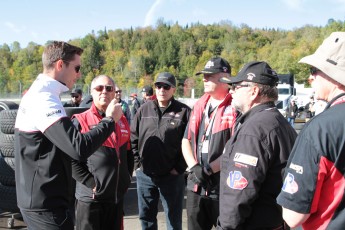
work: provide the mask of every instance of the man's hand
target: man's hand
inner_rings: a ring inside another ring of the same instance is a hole
[[[114,121],[117,122],[121,118],[123,114],[121,106],[121,104],[116,102],[116,99],[113,99],[109,104],[106,110],[106,116],[109,117],[113,117]]]
[[[196,184],[197,184],[203,187],[204,188],[208,188],[210,185],[209,180],[209,176],[205,173],[203,167],[199,164],[195,164],[190,170],[191,172],[189,176],[187,177],[190,179]]]

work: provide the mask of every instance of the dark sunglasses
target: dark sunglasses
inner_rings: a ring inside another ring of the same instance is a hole
[[[314,67],[310,67],[310,73],[312,76],[316,75],[316,73],[320,71],[320,70]]]
[[[75,72],[78,73],[80,72],[81,66],[82,65],[76,65],[78,66],[74,66]],[[70,62],[63,60],[63,62],[70,64]]]
[[[247,84],[233,83],[231,86],[231,90],[233,90],[233,91],[240,88],[245,87],[250,87],[253,85]]]
[[[73,95],[70,97],[75,98],[79,98],[79,95]]]
[[[122,93],[122,90],[118,90],[114,92],[116,93],[119,94],[117,93]]]
[[[97,85],[99,86],[95,86],[94,89],[99,92],[102,92],[105,87],[106,92],[113,92],[114,88],[113,86],[109,85]]]
[[[166,84],[155,84],[155,87],[158,89],[164,88],[162,89],[166,90],[170,90],[171,88],[171,86]]]

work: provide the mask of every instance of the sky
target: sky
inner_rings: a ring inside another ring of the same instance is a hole
[[[345,21],[345,0],[226,0],[97,0],[61,0],[57,1],[37,0],[0,0],[0,46],[5,43],[10,45],[16,40],[24,49],[30,41],[42,45],[51,40],[59,40],[68,41],[72,39],[82,38],[93,31],[97,34],[98,31],[106,29],[110,30],[135,28],[151,26],[155,27],[157,21],[162,19],[168,23],[177,23],[184,26],[199,22],[204,25],[218,23],[222,21],[230,22],[235,26],[245,24],[252,28],[272,28],[290,30],[308,25],[325,26],[329,19]]]

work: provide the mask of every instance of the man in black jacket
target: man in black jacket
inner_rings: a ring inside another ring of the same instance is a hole
[[[73,177],[77,180],[76,191],[77,204],[76,217],[76,230],[82,230],[86,229],[99,230],[105,229],[114,230],[121,230],[123,226],[123,197],[129,186],[133,168],[133,156],[130,150],[130,132],[128,123],[124,115],[115,125],[115,131],[110,136],[96,152],[88,158],[87,162],[83,162],[72,160],[72,167]],[[73,122],[77,128],[83,133],[90,130],[104,117],[106,109],[115,95],[115,91],[116,87],[114,81],[109,77],[105,75],[100,75],[93,80],[91,84],[91,93],[93,97],[93,102],[91,108],[83,113],[74,115]]]
[[[85,159],[98,149],[114,130],[115,124],[122,116],[121,104],[115,104],[115,100],[111,101],[105,112],[105,118],[101,119],[91,131],[83,134],[78,131],[66,114],[60,99],[60,94],[71,89],[73,85],[81,76],[80,70],[82,49],[64,42],[52,41],[46,47],[42,55],[43,73],[38,76],[22,99],[18,110],[15,127],[15,163],[17,202],[28,229],[47,229],[54,230],[62,229],[70,230],[74,228],[71,216],[69,212],[70,192],[72,185],[72,176],[70,159],[81,160]]]
[[[148,101],[140,107],[131,125],[131,141],[133,153],[135,158],[139,214],[139,218],[143,229],[157,229],[157,222],[158,202],[160,197],[167,219],[167,229],[182,229],[182,209],[185,185],[184,178],[184,172],[186,168],[186,164],[183,157],[181,147],[181,143],[190,112],[190,108],[186,105],[175,100],[173,96],[176,89],[176,79],[172,74],[165,72],[159,74],[155,83],[156,93],[157,99]]]
[[[234,134],[225,146],[222,159],[220,181],[220,212],[217,229],[272,229],[281,230],[285,229],[280,206],[276,203],[276,199],[281,189],[283,181],[283,171],[297,135],[295,131],[277,109],[274,103],[278,97],[277,85],[278,77],[276,73],[267,63],[254,61],[247,64],[243,67],[236,77],[230,79],[226,78],[221,80],[232,85],[231,93],[233,97],[232,103],[242,114],[237,120],[234,127]]]

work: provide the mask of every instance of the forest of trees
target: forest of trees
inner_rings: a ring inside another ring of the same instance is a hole
[[[202,95],[202,78],[194,75],[203,68],[208,59],[214,56],[221,56],[229,61],[232,68],[232,75],[236,75],[240,68],[246,63],[253,60],[260,60],[268,62],[278,73],[294,73],[297,83],[305,83],[309,73],[308,67],[297,63],[302,57],[313,53],[325,38],[335,31],[345,31],[345,22],[329,19],[325,26],[319,27],[309,25],[291,30],[271,29],[254,29],[244,24],[240,26],[233,26],[231,22],[225,21],[210,25],[195,24],[184,26],[177,24],[167,23],[160,19],[155,27],[136,28],[111,30],[104,29],[97,32],[92,32],[83,38],[66,41],[85,49],[82,58],[82,76],[78,85],[83,85],[83,90],[87,91],[91,81],[96,75],[105,74],[111,76],[120,87],[127,89],[140,89],[145,85],[153,83],[156,76],[159,72],[168,71],[174,74],[177,78],[179,88],[178,92],[179,96],[190,96],[190,89],[194,88],[197,96]],[[44,47],[32,42],[23,49],[17,41],[12,44],[0,44],[0,95],[17,94],[29,88],[31,84],[42,70],[41,57]]]

